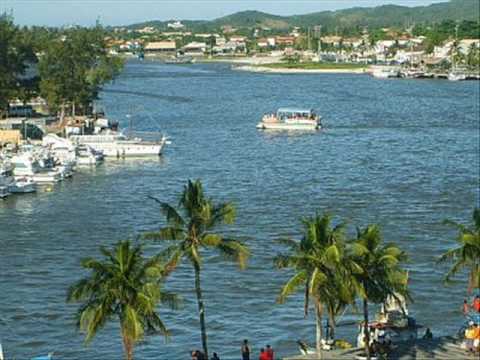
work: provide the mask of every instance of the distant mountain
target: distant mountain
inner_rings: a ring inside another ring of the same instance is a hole
[[[410,7],[394,5],[386,5],[370,8],[358,7],[334,11],[325,11],[302,15],[284,16],[279,16],[257,11],[243,11],[209,21],[182,21],[189,29],[200,31],[214,30],[226,25],[239,28],[268,27],[274,29],[286,29],[296,26],[304,27],[318,25],[322,25],[325,29],[361,27],[366,26],[374,28],[393,26],[405,26],[422,23],[434,23],[449,20],[459,21],[464,20],[479,21],[480,15],[480,0],[452,0],[448,2],[432,4],[427,6]],[[168,21],[150,21],[131,25],[127,28],[135,29],[152,26],[162,29],[167,28]]]

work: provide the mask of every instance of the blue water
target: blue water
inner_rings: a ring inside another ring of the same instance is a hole
[[[290,273],[273,270],[272,257],[281,250],[275,239],[287,236],[298,237],[300,217],[319,211],[329,211],[355,226],[374,222],[382,224],[386,241],[394,241],[408,252],[412,295],[415,301],[410,308],[420,322],[432,328],[435,335],[452,334],[461,322],[460,309],[466,290],[464,281],[445,288],[441,282],[445,267],[434,265],[435,259],[453,244],[455,232],[441,223],[444,218],[469,222],[474,205],[478,205],[479,167],[479,83],[424,80],[377,80],[365,75],[265,75],[231,71],[228,65],[214,64],[179,66],[132,62],[127,65],[123,74],[101,94],[101,102],[110,117],[127,125],[126,114],[134,114],[136,128],[140,130],[162,130],[171,137],[172,143],[160,159],[112,161],[94,169],[78,171],[74,178],[55,186],[54,191],[22,196],[13,196],[0,203],[0,338],[8,358],[22,359],[52,351],[61,359],[120,359],[123,355],[117,323],[108,324],[87,348],[74,326],[75,305],[65,305],[66,288],[85,274],[78,265],[81,257],[98,255],[98,248],[160,226],[162,221],[156,204],[147,200],[147,195],[154,195],[166,201],[175,202],[187,178],[202,178],[208,194],[219,200],[233,200],[238,210],[238,222],[228,231],[247,242],[253,253],[248,269],[242,272],[215,254],[204,253],[203,283],[210,351],[216,351],[224,358],[239,358],[240,343],[245,338],[250,339],[254,353],[269,342],[279,355],[296,354],[296,339],[314,342],[314,318],[303,319],[302,294],[294,296],[281,306],[275,303],[276,294]],[[160,308],[160,315],[173,333],[167,343],[160,337],[147,338],[135,351],[138,359],[186,359],[189,350],[201,348],[192,269],[185,262],[167,282],[166,288],[183,296],[183,307],[176,311]],[[272,133],[257,131],[255,126],[262,114],[283,106],[315,107],[324,119],[326,130],[311,134]],[[355,326],[339,327],[337,335],[353,340]],[[154,253],[160,246],[149,245],[146,252]],[[343,320],[356,319],[355,315],[347,313]]]

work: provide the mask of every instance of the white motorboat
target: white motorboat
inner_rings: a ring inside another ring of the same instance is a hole
[[[369,322],[368,326],[370,334],[370,341],[376,340],[379,343],[391,342],[396,343],[402,341],[411,341],[416,339],[418,335],[418,330],[421,326],[417,324],[415,318],[409,315],[406,300],[401,294],[395,294],[395,297],[389,296],[381,308],[381,311],[378,313],[375,321]],[[364,322],[360,326],[357,341],[357,347],[364,347],[365,336]]]
[[[22,153],[12,157],[12,162],[14,166],[13,174],[15,178],[15,180],[19,179],[28,178],[32,180],[37,183],[53,183],[57,182],[61,180],[61,173],[57,170],[46,170],[42,169],[38,162],[31,153],[27,152],[28,153]]]
[[[5,198],[11,194],[9,190],[9,187],[5,185],[0,185],[0,199],[4,199]]]
[[[86,144],[79,144],[76,149],[76,161],[77,165],[95,165],[102,161],[103,161],[103,153],[100,153],[96,151],[90,146]]]
[[[74,144],[79,145],[84,144],[88,145],[96,151],[102,153],[106,157],[138,157],[145,156],[160,155],[164,146],[167,142],[167,138],[163,135],[160,141],[145,141],[138,137],[131,138],[121,133],[113,132],[104,134],[86,135],[73,135],[69,138]]]
[[[279,108],[276,114],[270,114],[264,115],[260,123],[255,126],[259,129],[272,130],[317,130],[321,128],[320,117],[311,109],[285,108]]]
[[[454,68],[456,69],[452,69],[448,74],[448,80],[453,81],[462,81],[467,80],[467,75],[465,71],[459,68]]]
[[[9,187],[9,191],[12,193],[32,193],[37,191],[37,185],[36,183],[33,179],[26,177],[22,178],[19,178],[15,180],[14,181]]]
[[[373,77],[382,79],[393,78],[398,78],[399,76],[399,72],[397,69],[389,67],[378,67],[373,70],[372,75]]]

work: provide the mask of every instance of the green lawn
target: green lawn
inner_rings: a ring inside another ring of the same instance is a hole
[[[265,67],[277,69],[298,69],[313,70],[317,69],[334,70],[349,70],[354,69],[354,70],[366,68],[365,64],[356,64],[334,63],[326,63],[308,62],[303,63],[274,63],[270,64],[260,65],[261,67]]]

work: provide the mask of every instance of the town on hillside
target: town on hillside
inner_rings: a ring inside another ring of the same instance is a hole
[[[292,62],[324,62],[362,64],[406,65],[416,67],[447,69],[455,65],[477,69],[480,64],[480,44],[478,23],[467,21],[457,23],[449,20],[435,26],[414,25],[404,28],[388,27],[370,30],[366,26],[354,31],[336,28],[325,31],[321,24],[310,27],[293,27],[281,30],[264,26],[236,28],[230,25],[224,25],[214,32],[196,32],[180,21],[168,22],[166,27],[145,26],[140,28],[114,27],[108,39],[111,54],[119,54],[166,58],[183,55],[203,59],[239,59],[263,62],[276,62],[282,59]]]

